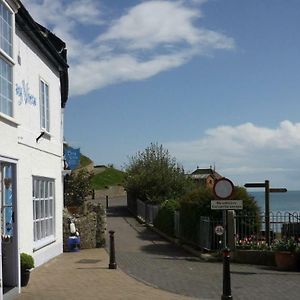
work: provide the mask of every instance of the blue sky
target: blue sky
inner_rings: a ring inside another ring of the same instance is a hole
[[[240,185],[250,181],[270,180],[272,186],[300,190],[300,103],[299,99],[300,91],[300,38],[299,34],[300,20],[300,2],[296,0],[253,0],[249,1],[231,0],[129,1],[121,0],[110,1],[92,0],[25,0],[24,3],[34,18],[67,42],[70,68],[70,95],[65,112],[65,138],[73,147],[80,147],[82,152],[92,158],[96,164],[113,164],[121,169],[128,161],[128,157],[145,148],[152,142],[162,143],[189,172],[198,166],[204,168],[215,165],[218,172]]]

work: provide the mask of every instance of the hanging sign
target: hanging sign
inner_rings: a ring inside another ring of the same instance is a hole
[[[76,149],[75,149],[71,147],[68,147],[64,149],[65,168],[66,169],[73,170],[80,165],[80,148]]]

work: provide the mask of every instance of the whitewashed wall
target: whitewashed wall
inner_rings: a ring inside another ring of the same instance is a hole
[[[60,89],[59,73],[40,54],[37,48],[21,33],[18,31],[14,37],[14,59],[13,76],[14,86],[13,90],[14,104],[14,118],[8,118],[0,117],[0,156],[15,159],[17,160],[17,213],[19,237],[19,251],[33,254],[37,266],[62,252],[62,221],[63,199],[63,190],[61,170],[62,170],[62,123]],[[32,176],[44,176],[55,180],[56,240],[55,242],[33,253],[33,218],[32,197]],[[36,139],[41,134],[40,121],[39,92],[39,87],[40,77],[49,85],[50,117],[50,136],[47,135],[41,138],[37,144]],[[17,85],[23,88],[23,82],[29,89],[25,91],[36,99],[36,104],[25,102],[23,98],[16,94],[16,89]]]

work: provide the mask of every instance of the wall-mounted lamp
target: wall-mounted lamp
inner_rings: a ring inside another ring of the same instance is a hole
[[[36,143],[38,143],[39,139],[46,133],[44,131],[42,132],[41,133],[36,139]]]

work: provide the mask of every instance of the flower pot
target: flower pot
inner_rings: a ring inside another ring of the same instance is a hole
[[[275,252],[275,261],[278,268],[278,269],[283,270],[296,270],[297,268],[298,261],[298,257],[296,253],[288,251],[277,251],[279,252]]]
[[[21,270],[21,286],[23,287],[27,285],[29,281],[30,277],[30,270]]]

